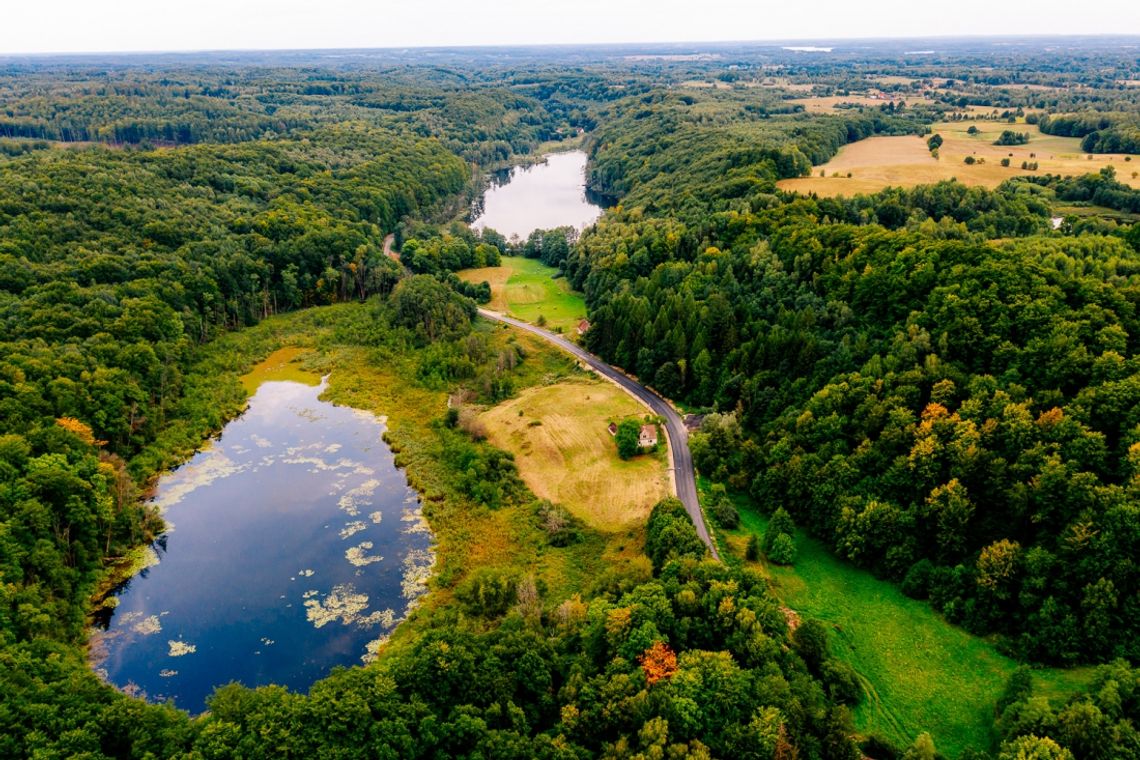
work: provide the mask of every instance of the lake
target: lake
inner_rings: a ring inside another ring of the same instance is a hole
[[[215,686],[236,680],[250,687],[274,683],[302,692],[334,667],[365,663],[425,590],[433,559],[430,534],[420,512],[419,501],[382,438],[383,421],[370,414],[319,400],[327,381],[315,386],[293,381],[261,383],[243,415],[229,423],[209,447],[158,481],[155,499],[169,527],[150,550],[148,566],[117,591],[117,603],[104,630],[92,637],[92,663],[108,681],[126,691],[152,700],[174,699],[178,706],[198,713]]]
[[[472,228],[490,227],[508,238],[516,235],[525,240],[533,230],[569,226],[581,229],[593,223],[601,214],[602,208],[587,197],[585,183],[586,153],[581,150],[547,155],[543,163],[510,169],[493,175],[491,184],[473,210]]]

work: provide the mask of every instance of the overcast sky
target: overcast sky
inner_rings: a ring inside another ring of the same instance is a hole
[[[559,43],[800,39],[823,38],[937,36],[983,34],[1140,34],[1140,11],[1135,0],[1105,0],[1088,6],[1096,12],[1078,12],[1072,1],[1060,12],[1058,0],[904,0],[489,0],[479,3],[468,0],[190,0],[184,3],[145,0],[0,0],[0,53],[369,47]]]

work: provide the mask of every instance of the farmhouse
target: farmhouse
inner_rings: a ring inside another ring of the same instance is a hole
[[[580,336],[585,334],[590,328],[590,322],[585,319],[581,319],[577,326],[577,334]]]
[[[643,425],[640,430],[639,441],[639,446],[643,448],[648,448],[657,445],[658,441],[658,434],[656,425]]]

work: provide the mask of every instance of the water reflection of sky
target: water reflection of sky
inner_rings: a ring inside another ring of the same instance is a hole
[[[301,692],[336,666],[362,663],[423,591],[432,559],[429,534],[419,512],[419,501],[381,438],[383,426],[374,416],[317,400],[321,389],[291,382],[272,382],[261,385],[245,414],[227,426],[215,444],[160,480],[155,499],[164,511],[170,531],[153,547],[158,561],[127,584],[107,629],[92,640],[97,666],[112,683],[155,700],[173,698],[179,706],[198,712],[215,686],[235,680],[250,686],[277,683]]]
[[[545,163],[512,169],[508,183],[489,187],[476,209],[478,216],[471,225],[475,228],[489,227],[510,238],[513,234],[524,240],[533,230],[569,226],[580,229],[594,222],[601,215],[601,208],[587,200],[585,188],[585,171],[587,156],[582,150],[547,155]]]

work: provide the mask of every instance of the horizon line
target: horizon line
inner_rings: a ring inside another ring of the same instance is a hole
[[[437,44],[325,47],[173,48],[167,49],[107,50],[63,50],[12,52],[0,51],[0,59],[27,58],[119,56],[204,55],[219,54],[356,52],[452,50],[458,51],[486,49],[625,48],[640,46],[728,45],[783,46],[793,43],[831,44],[833,48],[844,43],[872,42],[1000,40],[1083,39],[1133,39],[1140,45],[1140,32],[1054,33],[939,35],[897,35],[846,37],[796,37],[761,39],[671,40],[604,42],[536,42]]]

